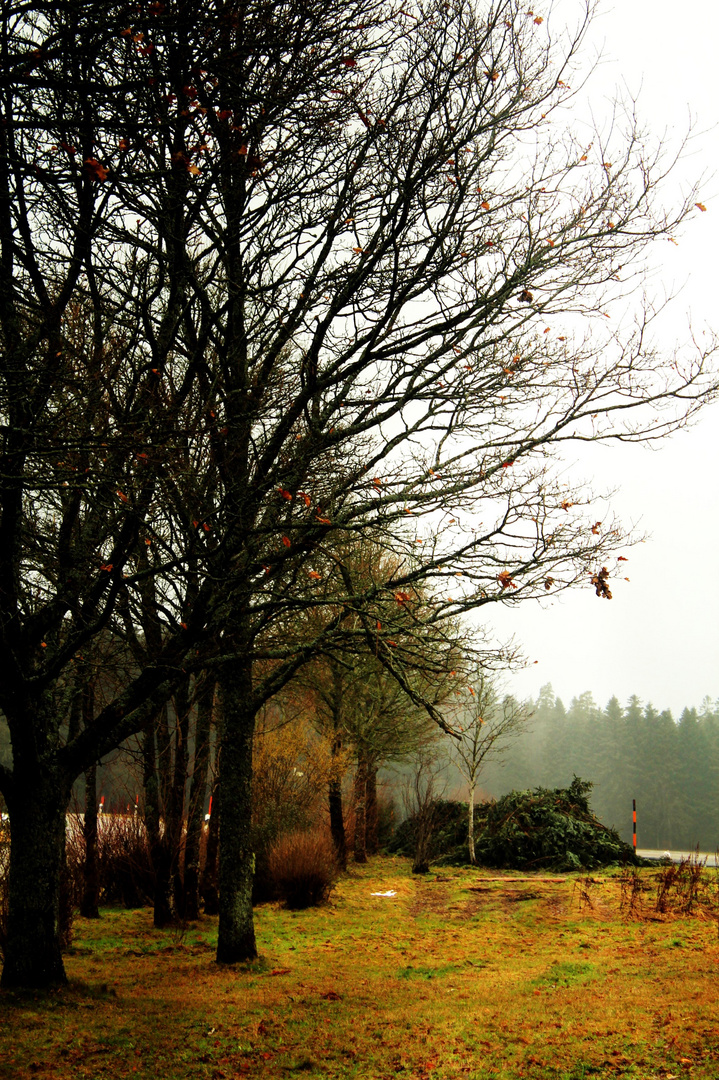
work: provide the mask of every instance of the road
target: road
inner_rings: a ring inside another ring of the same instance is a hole
[[[673,851],[646,849],[637,849],[637,853],[640,857],[655,860],[661,860],[669,856],[673,862],[678,863],[683,859],[689,859],[697,856],[702,861],[706,861],[707,866],[715,867],[718,865],[716,852],[712,853],[691,851]]]

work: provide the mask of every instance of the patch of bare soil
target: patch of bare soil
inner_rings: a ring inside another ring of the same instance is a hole
[[[449,892],[448,888],[438,881],[422,879],[418,879],[414,900],[410,903],[409,912],[410,916],[415,917],[427,914],[441,914],[446,913],[448,908]]]

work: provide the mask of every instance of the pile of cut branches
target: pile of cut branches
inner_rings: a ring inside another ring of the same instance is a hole
[[[475,805],[475,849],[478,864],[492,867],[528,870],[537,869],[560,871],[591,869],[610,864],[634,861],[632,850],[614,830],[601,823],[591,811],[588,799],[593,784],[575,777],[568,788],[522,790],[510,792],[498,800]],[[468,864],[466,803],[442,804],[442,813],[438,816],[441,824],[431,841],[432,861],[441,864]],[[387,850],[408,855],[413,855],[413,822],[411,817],[398,828]]]
[[[588,798],[593,784],[575,777],[568,788],[547,789],[539,788],[529,791],[512,791],[494,803],[483,803],[479,809],[476,849],[477,861],[487,866],[526,869],[544,868],[558,871],[588,869],[633,859],[632,851],[615,830],[603,825],[590,810]]]

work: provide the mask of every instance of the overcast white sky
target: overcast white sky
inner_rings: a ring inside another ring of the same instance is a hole
[[[719,403],[708,407],[696,425],[653,450],[629,446],[596,448],[583,456],[577,475],[592,477],[595,490],[618,489],[611,507],[624,522],[634,522],[651,538],[627,552],[629,584],[617,582],[612,602],[597,599],[591,587],[565,596],[546,608],[529,604],[509,610],[495,608],[488,620],[504,638],[513,635],[522,645],[531,667],[508,680],[512,691],[524,697],[535,694],[548,681],[564,702],[589,689],[601,706],[615,693],[623,702],[632,694],[678,715],[685,705],[699,705],[705,695],[719,699]],[[606,108],[614,86],[623,86],[639,100],[639,113],[653,132],[678,142],[693,117],[697,132],[677,179],[715,173],[702,190],[701,199],[708,208],[687,226],[678,247],[664,242],[656,252],[657,283],[672,291],[684,286],[664,322],[667,349],[688,337],[689,316],[696,332],[708,327],[719,330],[719,1],[695,0],[680,7],[652,0],[606,1],[595,20],[586,59],[590,65],[593,51],[603,51],[604,58],[586,90],[597,116]],[[565,12],[571,19],[582,5],[575,0],[558,0],[552,15],[553,28]],[[537,2],[533,6],[539,15],[547,5]]]

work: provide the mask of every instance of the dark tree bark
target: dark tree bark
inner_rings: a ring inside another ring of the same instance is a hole
[[[329,812],[331,833],[338,863],[341,869],[346,869],[347,863],[347,846],[344,822],[342,787],[341,780],[333,776],[329,782]]]
[[[99,919],[99,872],[98,849],[97,777],[97,766],[93,765],[85,774],[85,803],[83,829],[85,848],[85,858],[83,870],[83,892],[80,904],[80,913],[84,918]]]
[[[252,757],[255,722],[251,662],[240,659],[223,665],[219,679],[223,710],[223,727],[219,784],[222,818],[220,842],[219,881],[219,924],[217,962],[230,964],[254,958],[257,954],[253,922],[252,889],[254,873],[254,857],[251,841],[252,787]]]
[[[174,890],[174,905],[176,915],[184,912],[183,878],[182,873],[184,813],[188,766],[188,738],[191,707],[189,678],[187,675],[180,684],[174,696],[175,723],[174,728],[174,756],[171,782],[166,813],[165,834],[171,862],[171,885]]]
[[[162,811],[163,807],[162,792],[162,771],[158,766],[158,758],[169,749],[167,706],[163,706],[158,716],[147,723],[143,743],[145,808],[144,813],[155,880],[153,910],[154,927],[161,928],[174,923],[176,916],[174,884],[172,874],[172,856],[167,840]],[[156,740],[159,744],[159,754]]]
[[[355,806],[354,851],[354,862],[359,863],[367,863],[366,836],[367,779],[367,760],[360,751],[358,758],[354,784]]]
[[[369,855],[376,854],[378,850],[378,815],[377,792],[377,777],[378,769],[376,765],[369,764],[367,770],[366,793],[366,850]]]
[[[43,769],[23,771],[16,760],[14,783],[4,791],[11,824],[11,853],[8,884],[8,924],[1,984],[3,988],[24,987],[44,987],[63,984],[67,981],[62,959],[61,922],[60,914],[63,864],[65,845],[66,811],[70,790],[68,782]]]
[[[99,875],[98,829],[97,774],[97,763],[93,764],[85,774],[85,801],[83,827],[85,850],[85,859],[83,869],[83,891],[80,903],[80,912],[83,917],[95,919],[99,917],[99,894],[100,888]],[[94,685],[92,679],[88,679],[82,693],[82,711],[83,725],[87,730],[93,721],[95,704]]]
[[[331,833],[338,863],[341,869],[347,869],[347,841],[344,820],[341,765],[340,765],[342,745],[342,699],[343,683],[339,666],[334,662],[331,666],[332,683],[328,700],[332,726],[331,746],[332,768],[329,784],[329,812]]]
[[[184,917],[192,921],[200,916],[200,869],[201,843],[209,766],[209,744],[213,710],[215,679],[206,673],[197,694],[197,719],[195,731],[195,743],[194,764],[190,790],[186,840],[185,846],[184,889]]]
[[[204,915],[219,915],[219,893],[218,888],[219,866],[219,840],[221,821],[221,812],[219,774],[217,775],[211,791],[210,808],[210,817],[208,828],[205,857],[200,889],[202,897]]]

